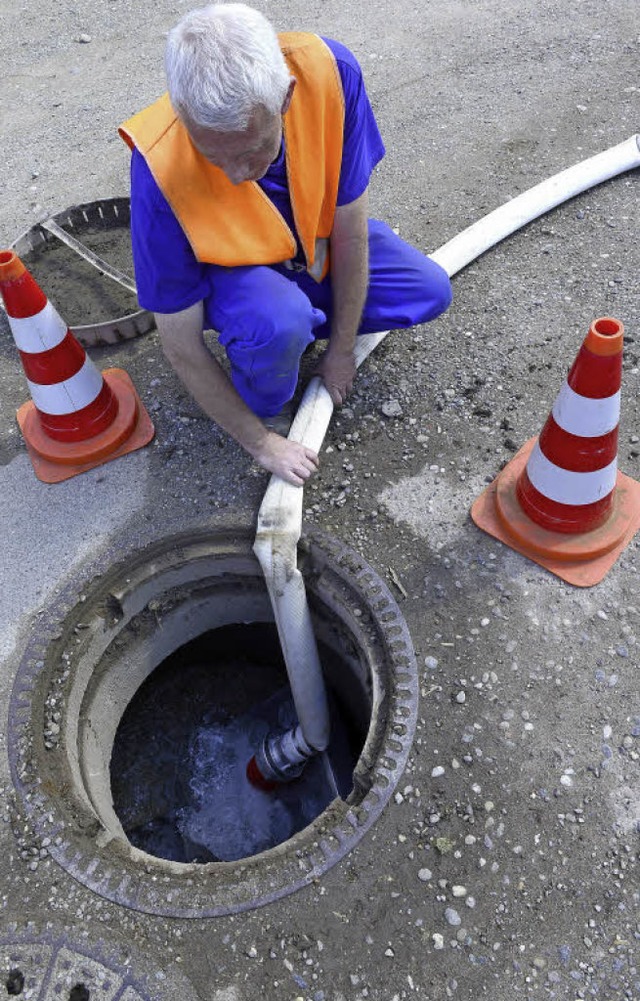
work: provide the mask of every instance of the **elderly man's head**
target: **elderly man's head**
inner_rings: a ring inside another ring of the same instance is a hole
[[[234,184],[262,177],[278,153],[282,134],[281,116],[287,110],[295,82],[289,72],[273,28],[259,12],[242,4],[216,4],[188,13],[168,35],[165,61],[169,93],[173,106],[185,125],[196,148],[212,163],[221,169]]]

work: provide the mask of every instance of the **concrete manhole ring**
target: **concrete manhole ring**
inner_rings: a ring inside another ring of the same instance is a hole
[[[274,848],[236,862],[174,863],[135,849],[124,837],[111,801],[108,771],[115,727],[137,689],[168,654],[215,624],[274,621],[262,574],[251,548],[254,536],[244,528],[201,530],[160,540],[143,549],[117,550],[118,564],[109,552],[63,589],[54,606],[40,613],[21,661],[12,692],[9,717],[9,754],[14,787],[34,837],[69,874],[98,894],[121,905],[146,912],[178,917],[203,917],[239,912],[273,901],[313,881],[352,849],[380,815],[401,777],[411,747],[417,716],[418,682],[413,648],[405,621],[385,584],[359,555],[334,538],[320,533],[302,537],[298,563],[304,576],[317,640],[338,649],[352,686],[359,686],[370,701],[370,718],[363,748],[353,774],[354,786],[346,801],[338,797],[307,827]]]
[[[114,947],[113,934],[109,932],[109,943],[90,943],[88,939],[64,930],[49,922],[42,928],[39,923],[27,922],[20,926],[12,925],[0,934],[0,990],[4,996],[24,998],[28,1001],[49,1001],[54,998],[58,1001],[167,1001],[178,996],[186,1000],[196,997],[194,989],[182,974],[174,970],[168,975],[145,960],[143,972],[134,959],[132,964],[130,950],[122,945]]]

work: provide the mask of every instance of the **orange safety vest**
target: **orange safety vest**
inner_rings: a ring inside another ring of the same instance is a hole
[[[119,134],[130,147],[139,149],[187,237],[198,261],[225,266],[273,264],[293,259],[298,253],[294,235],[279,212],[257,183],[252,181],[234,186],[220,169],[209,163],[194,147],[167,94],[119,127]],[[288,185],[293,214],[309,273],[318,281],[328,272],[328,239],[333,225],[342,157],[344,117],[344,98],[339,71],[331,50],[317,35],[294,32],[278,36],[287,65],[297,81],[289,108],[283,117]]]

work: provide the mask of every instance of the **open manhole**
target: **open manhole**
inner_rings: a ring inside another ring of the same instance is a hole
[[[172,536],[111,565],[107,556],[65,591],[54,608],[42,613],[19,668],[10,706],[10,755],[14,783],[36,836],[63,867],[95,892],[128,907],[173,916],[210,916],[257,907],[305,885],[332,866],[356,844],[379,815],[403,772],[414,732],[417,706],[417,670],[407,627],[388,589],[363,559],[330,536],[315,534],[300,541],[299,557],[332,709],[332,741],[328,754],[313,761],[302,778],[273,795],[243,785],[246,762],[267,728],[290,723],[293,713],[266,586],[246,529]]]

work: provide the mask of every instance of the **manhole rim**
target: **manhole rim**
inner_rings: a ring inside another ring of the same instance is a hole
[[[372,766],[373,783],[355,808],[337,799],[313,823],[287,841],[266,852],[233,863],[183,864],[166,862],[110,839],[103,850],[93,839],[101,825],[84,816],[85,831],[69,829],[69,818],[34,771],[31,725],[47,666],[48,649],[62,638],[66,621],[95,582],[136,560],[139,567],[146,556],[182,551],[193,544],[205,544],[226,554],[235,549],[245,556],[252,540],[251,530],[216,526],[162,538],[142,547],[134,543],[124,550],[119,546],[117,564],[109,551],[81,570],[65,585],[54,604],[36,619],[16,674],[10,700],[8,738],[11,774],[21,810],[39,841],[46,839],[48,853],[76,880],[110,901],[148,913],[177,917],[214,917],[260,907],[308,885],[347,855],[356,846],[383,811],[403,773],[412,744],[417,720],[418,683],[416,662],[407,625],[388,587],[360,555],[336,538],[320,532],[307,533],[301,540],[301,549],[324,561],[325,569],[362,595],[361,600],[371,611],[391,665],[386,705],[389,710],[377,759]],[[255,889],[244,899],[206,902],[195,907],[192,902],[196,890],[232,872]],[[277,885],[283,852],[294,857],[300,874]],[[132,873],[132,858],[139,862],[137,871]],[[338,819],[330,819],[339,803]],[[255,891],[256,876],[262,886]]]
[[[74,324],[71,331],[84,346],[91,347],[112,346],[120,341],[126,341],[155,330],[155,321],[153,313],[145,309],[139,308],[107,320],[86,324]],[[128,226],[130,218],[130,200],[128,196],[117,196],[110,198],[97,199],[91,202],[72,205],[47,217],[62,227],[93,222],[96,226],[106,222],[107,228],[115,224],[114,219]],[[56,239],[37,221],[12,241],[9,247],[25,260],[25,265],[29,267],[28,255],[48,244],[56,246]],[[0,311],[5,309],[0,300]]]

